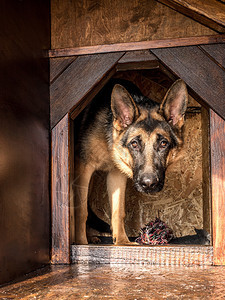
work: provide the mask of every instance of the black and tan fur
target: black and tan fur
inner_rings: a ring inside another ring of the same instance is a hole
[[[113,240],[116,245],[130,244],[124,228],[125,208],[125,193],[127,177],[132,179],[137,190],[142,193],[149,194],[159,191],[163,188],[166,168],[172,162],[176,159],[183,143],[182,130],[188,99],[188,95],[185,83],[181,80],[177,80],[168,91],[160,105],[141,94],[138,88],[131,83],[123,80],[113,80],[105,87],[86,110],[81,121],[81,131],[78,149],[76,153],[75,170],[75,243],[80,244],[87,244],[86,230],[88,189],[91,177],[95,170],[103,170],[108,172],[107,179],[107,187],[111,209],[111,225],[113,236]]]

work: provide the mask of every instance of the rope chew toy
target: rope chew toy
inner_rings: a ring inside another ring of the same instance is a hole
[[[144,226],[146,227],[141,228],[139,235],[135,241],[140,244],[143,245],[159,245],[168,244],[170,240],[174,237],[172,229],[169,228],[166,223],[162,221],[158,218],[156,218],[155,221],[151,221]]]

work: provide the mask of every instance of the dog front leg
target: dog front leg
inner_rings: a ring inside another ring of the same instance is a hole
[[[125,231],[124,225],[125,211],[125,193],[126,187],[127,177],[123,174],[117,169],[114,169],[114,170],[108,173],[107,182],[107,186],[108,192],[111,208],[111,220],[113,235],[113,241],[115,245],[121,245],[128,244],[130,243]]]
[[[86,223],[88,214],[87,203],[89,184],[92,175],[94,171],[94,170],[93,166],[80,164],[76,172],[75,171],[76,175],[74,183],[75,203],[75,243],[78,244],[83,245],[88,244],[86,230]]]

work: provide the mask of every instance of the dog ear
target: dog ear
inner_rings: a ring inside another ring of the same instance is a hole
[[[160,106],[160,111],[161,113],[172,126],[177,128],[178,129],[179,129],[183,126],[184,122],[184,115],[187,108],[188,98],[188,94],[187,90],[186,85],[183,80],[179,79],[180,80],[175,81],[168,91],[167,92]]]
[[[118,130],[122,130],[132,124],[137,117],[138,115],[138,109],[133,99],[127,90],[122,86],[118,84],[116,84],[113,89],[112,91],[111,98],[111,107],[114,118],[114,127]]]

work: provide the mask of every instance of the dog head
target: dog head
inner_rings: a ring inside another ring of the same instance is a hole
[[[160,191],[163,188],[166,168],[170,163],[176,159],[183,143],[182,132],[182,128],[184,124],[184,115],[187,107],[188,97],[187,89],[185,83],[181,80],[177,80],[168,91],[160,105],[146,97],[129,93],[123,86],[116,84],[112,90],[111,101],[111,108],[113,115],[113,139],[112,154],[114,162],[120,170],[133,180],[137,190],[143,193],[152,193]]]

